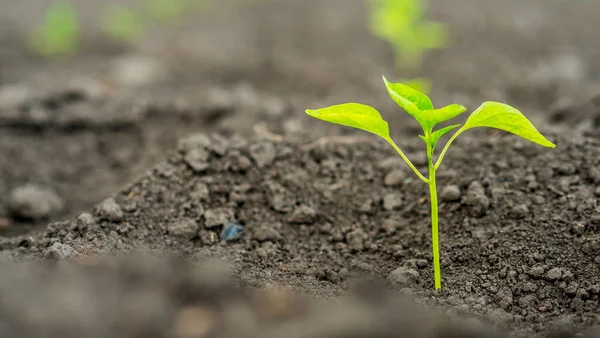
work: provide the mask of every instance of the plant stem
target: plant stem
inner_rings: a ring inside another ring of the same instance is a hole
[[[434,276],[434,284],[435,290],[441,290],[441,278],[438,233],[438,203],[436,185],[436,167],[434,166],[432,157],[433,149],[428,152],[429,174],[429,178],[428,182],[430,190],[430,194],[432,231],[432,250],[433,254]]]
[[[385,140],[387,140],[397,152],[405,161],[408,165],[413,171],[423,182],[428,183],[429,183],[429,180],[422,175],[419,171],[408,158],[401,150],[393,141],[391,138],[389,138]]]
[[[465,129],[461,128],[454,134],[446,144],[438,158],[435,165],[434,164],[434,169],[437,170],[441,164],[442,161],[447,151],[452,143],[459,135],[459,134],[463,132],[464,130]]]

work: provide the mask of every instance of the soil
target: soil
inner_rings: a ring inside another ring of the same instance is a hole
[[[600,168],[598,83],[600,47],[596,42],[598,2],[453,0],[433,2],[431,15],[448,23],[455,37],[451,46],[426,57],[423,74],[433,80],[435,103],[460,102],[472,110],[483,100],[502,100],[519,107],[558,148],[545,149],[502,132],[475,129],[457,140],[448,154],[439,177],[443,291],[432,291],[428,190],[387,145],[366,134],[309,119],[303,109],[353,100],[377,106],[390,122],[393,136],[424,173],[426,169],[414,121],[398,110],[382,88],[380,74],[393,74],[393,57],[388,47],[368,34],[361,0],[294,1],[282,0],[251,5],[225,1],[204,16],[152,34],[132,47],[109,43],[84,24],[85,44],[80,54],[67,59],[49,61],[32,56],[21,46],[25,30],[34,23],[42,4],[10,5],[0,16],[0,83],[0,331],[6,337],[140,337],[492,337],[597,337],[600,320]],[[81,1],[83,17],[96,11],[97,2]]]

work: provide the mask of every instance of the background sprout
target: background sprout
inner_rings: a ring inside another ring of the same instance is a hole
[[[446,45],[447,35],[445,26],[438,22],[424,20],[427,5],[426,0],[368,0],[371,20],[371,32],[379,38],[389,43],[395,52],[397,69],[418,70],[421,66],[423,53],[429,50],[442,48]]]
[[[520,111],[506,104],[491,101],[485,102],[471,114],[464,125],[457,124],[448,126],[434,131],[434,127],[438,124],[449,120],[467,111],[463,105],[453,104],[436,109],[428,96],[406,85],[399,83],[390,83],[383,77],[385,85],[391,98],[420,124],[423,130],[423,135],[418,135],[425,143],[428,162],[428,177],[423,176],[390,137],[388,123],[383,119],[378,111],[369,106],[356,103],[347,103],[314,110],[306,110],[307,114],[318,119],[333,123],[360,129],[370,132],[383,138],[392,146],[419,178],[429,186],[430,194],[433,264],[434,268],[434,286],[436,290],[441,289],[441,277],[438,232],[438,206],[436,184],[436,173],[450,145],[464,131],[478,127],[489,127],[504,130],[546,147],[552,148],[556,146],[546,139]],[[436,161],[434,161],[434,153],[437,142],[443,135],[459,128],[448,141]]]
[[[144,6],[152,18],[160,22],[166,23],[174,21],[180,18],[190,7],[192,0],[144,0]]]
[[[30,47],[36,52],[44,56],[50,56],[64,54],[71,54],[77,50],[79,42],[79,32],[78,17],[76,9],[68,2],[58,2],[53,4],[47,9],[43,23],[33,31],[30,37]]]
[[[104,31],[110,36],[116,39],[129,43],[137,40],[142,37],[145,29],[143,19],[139,13],[121,4],[111,4],[105,11],[103,14],[102,26]]]

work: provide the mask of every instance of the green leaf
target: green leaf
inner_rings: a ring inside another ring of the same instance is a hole
[[[455,117],[461,114],[467,110],[464,106],[457,104],[452,104],[442,108],[433,110],[422,111],[421,114],[422,118],[427,125],[427,127],[432,127],[437,124],[446,121]]]
[[[415,34],[421,48],[426,49],[436,49],[445,47],[445,45],[448,39],[446,29],[444,25],[438,22],[428,21],[420,24],[416,29]]]
[[[433,105],[430,99],[424,94],[410,87],[400,83],[390,83],[384,76],[383,79],[387,90],[391,98],[401,107],[418,120],[420,116],[420,111],[425,110],[433,110]]]
[[[462,130],[465,130],[477,127],[488,127],[503,130],[514,134],[524,138],[530,141],[549,148],[553,148],[556,146],[546,139],[520,111],[506,104],[490,101],[483,103],[478,109],[473,112],[464,125]]]
[[[460,124],[455,124],[457,125],[453,125],[442,128],[432,133],[430,137],[431,137],[432,145],[434,149],[435,147],[435,146],[440,138],[449,132],[460,126]]]
[[[355,103],[345,103],[347,104],[342,104],[314,110],[306,110],[306,113],[312,117],[336,124],[347,126],[367,131],[377,135],[387,140],[390,139],[388,123],[383,119],[378,111],[371,107],[366,105]]]
[[[411,88],[421,92],[422,93],[427,94],[431,92],[431,89],[432,85],[430,80],[426,78],[415,78],[408,80],[404,83]]]
[[[78,46],[79,35],[78,16],[76,9],[68,1],[54,2],[46,11],[43,24],[36,28],[32,33],[30,37],[30,46],[38,53],[46,56],[64,54],[69,54],[75,52]]]
[[[137,12],[123,5],[114,3],[108,6],[103,17],[103,30],[112,37],[125,42],[132,42],[140,38],[143,34],[143,20]]]

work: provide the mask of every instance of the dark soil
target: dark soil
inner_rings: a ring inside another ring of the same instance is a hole
[[[550,0],[517,1],[435,0],[431,15],[449,24],[455,38],[450,48],[429,54],[422,73],[432,79],[436,106],[458,101],[472,110],[483,100],[503,100],[521,109],[558,148],[545,149],[501,132],[477,129],[458,139],[446,158],[439,180],[443,292],[432,291],[428,188],[414,176],[388,146],[369,135],[308,118],[303,109],[354,100],[378,107],[390,124],[394,137],[422,171],[426,171],[416,124],[387,97],[380,76],[393,74],[393,57],[388,47],[368,34],[361,0],[281,0],[242,6],[233,0],[221,2],[210,14],[152,34],[134,46],[118,46],[98,36],[84,24],[85,43],[80,54],[65,60],[44,61],[23,50],[22,38],[43,7],[35,1],[6,5],[0,16],[0,296],[0,336],[7,337],[373,337],[489,337],[493,335],[520,337],[594,337],[600,322],[600,161],[599,58],[597,2]],[[142,250],[178,257],[158,260],[147,257],[109,258]],[[94,14],[100,2],[81,0],[83,16]]]
[[[433,292],[426,186],[413,178],[385,144],[351,137],[327,139],[300,147],[294,143],[259,140],[249,143],[195,135],[180,141],[179,151],[136,182],[96,208],[93,216],[84,212],[74,221],[54,223],[39,237],[7,239],[4,246],[18,260],[47,257],[63,259],[143,248],[158,252],[176,252],[194,260],[217,258],[229,261],[242,285],[258,289],[273,284],[284,285],[303,294],[327,297],[341,294],[358,278],[369,277],[416,296],[420,302],[458,314],[487,318],[521,338],[556,330],[597,326],[600,286],[598,234],[600,215],[596,207],[596,184],[600,182],[598,141],[557,139],[558,148],[551,151],[505,135],[480,134],[478,138],[465,137],[447,157],[446,170],[440,172],[441,207],[441,242],[444,291]],[[223,229],[232,222],[243,226],[239,240],[223,241]],[[390,187],[388,175],[405,176]],[[449,186],[459,190],[457,195],[449,194]],[[403,146],[412,153],[416,145]]]

